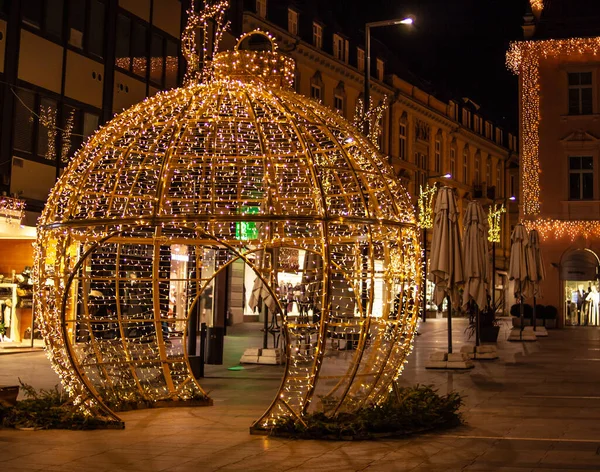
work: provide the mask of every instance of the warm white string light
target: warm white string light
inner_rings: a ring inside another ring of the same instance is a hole
[[[255,426],[266,430],[282,417],[301,417],[312,407],[330,414],[384,401],[392,381],[399,376],[410,352],[416,326],[421,279],[419,234],[410,197],[383,156],[343,117],[314,100],[295,94],[291,88],[295,63],[278,53],[270,34],[256,31],[272,42],[272,51],[233,51],[216,54],[203,84],[191,79],[186,87],[160,93],[122,113],[97,132],[73,160],[52,191],[40,222],[35,253],[35,302],[42,316],[42,329],[49,356],[62,381],[77,402],[89,408],[141,400],[149,402],[206,399],[205,393],[190,372],[185,331],[196,302],[207,303],[203,293],[213,288],[219,275],[238,259],[248,265],[277,300],[277,282],[289,259],[305,252],[305,267],[299,267],[315,317],[301,322],[285,315],[281,302],[275,303],[285,332],[286,373],[275,401]],[[171,285],[179,283],[187,300],[185,313],[169,314]],[[174,327],[184,332],[183,340],[168,337],[165,328]],[[189,264],[183,274],[173,276],[173,262]]]

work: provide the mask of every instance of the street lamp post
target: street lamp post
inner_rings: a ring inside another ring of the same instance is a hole
[[[363,106],[364,120],[364,133],[368,138],[369,130],[368,114],[370,106],[370,67],[371,63],[370,56],[370,32],[371,28],[396,25],[404,24],[405,25],[409,25],[413,24],[414,20],[411,16],[406,18],[380,21],[366,23],[365,28],[365,52],[364,75],[364,102]]]

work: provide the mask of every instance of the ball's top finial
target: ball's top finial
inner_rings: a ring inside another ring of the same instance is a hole
[[[257,29],[241,36],[238,41],[233,51],[222,52],[216,55],[213,62],[214,73],[215,79],[232,79],[260,83],[275,87],[293,87],[295,71],[295,61],[291,58],[277,52],[277,45],[272,36],[266,32]]]

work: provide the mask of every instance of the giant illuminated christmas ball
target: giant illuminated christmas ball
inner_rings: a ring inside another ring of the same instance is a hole
[[[109,412],[124,401],[180,401],[207,397],[191,371],[188,352],[190,319],[211,322],[228,303],[224,280],[234,263],[253,275],[245,293],[278,317],[284,334],[285,374],[271,407],[254,425],[266,429],[281,416],[298,418],[310,410],[322,410],[328,415],[383,401],[410,352],[417,319],[420,249],[411,200],[383,156],[338,113],[293,91],[294,60],[277,53],[274,43],[268,51],[233,50],[215,55],[213,79],[155,95],[117,116],[91,138],[73,160],[52,191],[39,223],[36,250],[36,308],[41,317],[48,353],[66,389],[82,404]],[[292,273],[302,290],[294,295],[304,306],[305,316],[291,316],[279,286]]]

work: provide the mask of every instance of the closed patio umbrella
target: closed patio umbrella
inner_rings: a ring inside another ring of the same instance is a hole
[[[528,269],[531,286],[531,290],[533,297],[533,322],[534,330],[536,330],[536,298],[541,296],[541,289],[540,284],[545,278],[545,269],[541,251],[540,248],[540,240],[539,233],[533,228],[529,233],[529,238],[527,247]]]
[[[276,320],[275,316],[279,310],[279,306],[277,300],[273,296],[271,292],[260,277],[256,276],[248,303],[253,312],[258,307],[261,300],[267,309],[264,320],[264,328],[263,347],[267,349],[267,344],[268,338],[267,333],[269,329],[268,324],[269,313],[273,314],[273,319]],[[263,268],[265,264],[265,255],[264,250],[256,251],[256,268],[259,269]]]
[[[514,296],[518,299],[520,304],[521,336],[521,340],[524,327],[523,316],[523,298],[528,296],[531,292],[531,285],[529,277],[528,265],[527,248],[529,241],[527,230],[522,224],[517,224],[515,227],[511,236],[511,247],[509,271],[509,280],[514,280]]]
[[[432,247],[430,263],[430,270],[428,277],[435,285],[433,297],[435,305],[441,305],[446,297],[448,298],[448,352],[452,353],[451,317],[452,305],[458,306],[459,301],[458,288],[464,282],[463,269],[463,258],[458,221],[459,215],[453,188],[443,187],[438,190],[434,211],[434,222],[432,236]]]
[[[488,288],[489,280],[489,269],[487,235],[488,237],[488,222],[480,203],[476,201],[470,201],[463,218],[464,226],[463,251],[464,261],[464,276],[465,282],[462,302],[464,307],[472,300],[476,303],[477,307],[476,312],[476,345],[479,345],[479,313],[487,303]]]

